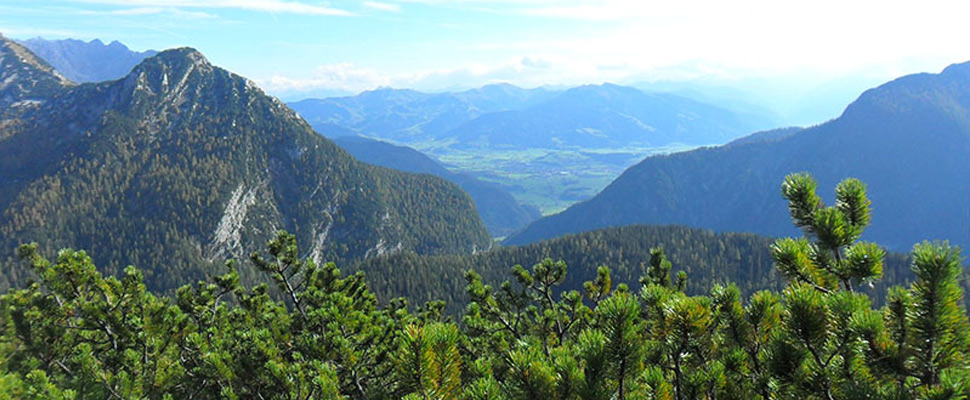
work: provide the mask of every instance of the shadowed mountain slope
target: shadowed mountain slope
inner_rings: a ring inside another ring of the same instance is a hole
[[[796,234],[780,196],[780,185],[785,174],[806,170],[817,178],[823,199],[833,200],[832,187],[846,177],[857,177],[867,184],[874,207],[872,225],[864,237],[896,250],[907,250],[913,243],[926,239],[947,239],[964,247],[970,246],[970,150],[970,63],[952,65],[939,74],[920,74],[903,77],[863,93],[840,117],[827,123],[769,140],[758,140],[664,156],[650,157],[630,168],[598,195],[559,214],[540,219],[521,232],[509,238],[506,243],[520,244],[596,228],[640,223],[655,224],[678,224],[724,231],[744,231],[775,236]]]

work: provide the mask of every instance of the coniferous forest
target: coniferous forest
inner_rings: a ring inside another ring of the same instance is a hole
[[[160,296],[147,291],[141,271],[131,266],[118,276],[102,276],[84,251],[62,250],[53,261],[42,257],[36,244],[20,246],[19,256],[32,267],[33,282],[0,297],[0,397],[59,399],[105,398],[198,399],[212,398],[319,399],[961,399],[970,396],[970,321],[963,303],[961,252],[943,241],[915,244],[908,258],[911,282],[886,289],[879,303],[860,289],[881,281],[891,256],[877,244],[859,240],[870,221],[872,206],[862,182],[848,178],[837,185],[834,205],[826,206],[818,196],[815,179],[806,174],[792,174],[781,185],[792,219],[804,236],[766,243],[775,271],[784,280],[778,289],[751,291],[728,282],[714,282],[703,294],[691,288],[691,276],[667,257],[674,249],[653,248],[636,282],[620,283],[605,265],[584,283],[563,288],[572,273],[564,262],[538,260],[533,268],[513,267],[505,283],[490,285],[474,270],[464,274],[468,302],[460,318],[451,318],[440,301],[412,305],[401,299],[380,304],[361,273],[345,275],[332,263],[320,265],[302,257],[295,236],[282,232],[247,260],[228,261],[222,275],[178,289],[174,296]],[[238,269],[247,263],[273,284],[241,285]]]

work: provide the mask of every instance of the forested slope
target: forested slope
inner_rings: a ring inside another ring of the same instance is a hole
[[[151,290],[168,290],[211,275],[228,258],[243,259],[285,228],[309,246],[305,255],[319,261],[349,262],[390,252],[409,250],[424,254],[469,252],[489,247],[491,243],[468,195],[452,184],[434,176],[410,174],[360,163],[319,134],[277,99],[268,96],[247,79],[211,65],[200,52],[186,48],[166,51],[141,63],[124,79],[96,84],[72,85],[19,45],[4,39],[0,54],[4,122],[0,124],[0,260],[4,264],[0,289],[27,278],[12,252],[19,243],[38,242],[44,255],[62,248],[96,249],[95,261],[108,272],[118,274],[127,264],[143,267]],[[254,279],[253,271],[242,271],[245,279]]]
[[[477,271],[486,283],[497,285],[506,279],[513,266],[520,265],[529,268],[547,259],[564,262],[569,271],[562,282],[561,290],[582,290],[583,282],[595,279],[599,265],[611,268],[613,282],[634,285],[648,266],[652,248],[663,248],[673,267],[673,273],[685,272],[689,277],[686,293],[705,294],[716,284],[734,283],[746,295],[759,290],[783,288],[784,280],[774,268],[770,248],[773,239],[752,234],[718,233],[708,230],[675,226],[635,226],[609,228],[565,236],[523,246],[506,246],[473,255],[455,256],[422,256],[409,252],[368,259],[348,270],[364,272],[373,291],[384,301],[401,296],[419,304],[434,300],[446,300],[450,314],[460,313],[469,300],[465,291],[464,272],[471,270]],[[884,298],[887,287],[910,282],[912,277],[908,270],[909,261],[903,254],[891,253],[887,257],[882,280],[869,292],[877,302]]]

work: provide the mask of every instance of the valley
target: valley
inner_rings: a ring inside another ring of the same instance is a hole
[[[486,150],[464,149],[441,149],[432,145],[426,148],[416,143],[415,148],[430,154],[454,171],[465,173],[502,186],[522,203],[538,208],[543,215],[555,214],[576,203],[590,198],[603,189],[626,169],[648,156],[690,150],[692,146],[673,144],[660,147],[565,150],[555,149],[490,149]]]
[[[329,137],[356,135],[411,147],[433,157],[454,171],[499,184],[525,205],[539,209],[543,215],[554,214],[597,193],[628,167],[648,156],[686,150],[699,146],[722,144],[756,130],[770,126],[771,119],[765,115],[736,112],[679,96],[663,93],[647,93],[633,88],[610,84],[582,86],[563,90],[526,89],[508,85],[493,85],[467,91],[430,94],[407,90],[381,89],[347,97],[303,100],[289,104],[320,133]]]

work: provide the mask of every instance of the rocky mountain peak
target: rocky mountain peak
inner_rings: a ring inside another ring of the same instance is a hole
[[[186,47],[164,51],[147,59],[135,67],[125,80],[136,80],[139,89],[146,90],[157,94],[166,93],[183,89],[190,78],[194,76],[201,78],[213,72],[215,69],[201,53],[194,49]]]
[[[132,69],[128,76],[114,84],[114,89],[120,101],[135,109],[154,110],[160,120],[167,120],[171,117],[183,118],[201,116],[203,110],[209,114],[227,111],[240,112],[267,98],[273,103],[273,107],[291,114],[295,117],[295,113],[287,109],[277,100],[268,96],[251,81],[211,64],[201,52],[191,48],[179,48],[164,51],[146,59]]]

